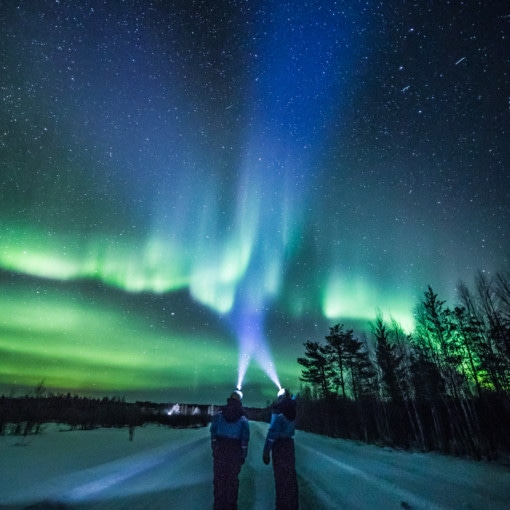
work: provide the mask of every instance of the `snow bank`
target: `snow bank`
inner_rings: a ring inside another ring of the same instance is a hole
[[[208,429],[178,430],[155,426],[137,428],[132,442],[127,429],[100,429],[88,431],[67,431],[65,426],[47,425],[42,434],[25,438],[0,436],[0,509],[37,508],[160,509],[175,508],[200,509],[212,507],[212,465]],[[430,454],[408,453],[298,432],[296,436],[296,460],[300,489],[301,509],[395,509],[399,508],[432,509],[474,509],[501,510],[510,508],[510,469],[501,465],[471,461]],[[267,424],[251,422],[251,437],[248,457],[240,476],[239,508],[267,510],[275,506],[272,467],[263,465],[261,458]]]

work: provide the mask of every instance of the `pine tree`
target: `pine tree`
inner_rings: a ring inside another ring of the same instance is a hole
[[[372,327],[376,346],[376,358],[378,366],[381,371],[381,377],[382,387],[387,397],[394,402],[400,402],[403,398],[402,392],[399,383],[397,373],[402,357],[396,353],[397,346],[390,344],[389,334],[383,319],[379,313]]]
[[[347,397],[347,387],[348,365],[349,356],[348,345],[352,337],[352,331],[343,332],[343,325],[337,324],[330,328],[330,334],[326,337],[326,341],[330,349],[330,357],[333,367],[334,375],[333,382],[336,388],[340,388],[341,396],[345,398]]]
[[[305,347],[305,356],[297,358],[297,362],[304,367],[300,380],[313,386],[318,392],[320,397],[326,397],[330,394],[331,378],[330,352],[327,346],[323,346],[318,342],[308,341],[303,344]]]

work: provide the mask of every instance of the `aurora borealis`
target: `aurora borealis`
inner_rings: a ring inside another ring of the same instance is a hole
[[[273,361],[281,383],[297,390],[303,341],[323,338],[335,322],[363,328],[380,310],[412,329],[412,309],[429,283],[443,299],[453,299],[457,280],[471,281],[476,271],[508,270],[510,205],[510,97],[509,10],[499,3],[465,2],[279,1],[49,1],[9,1],[1,5],[0,222],[0,393],[31,388],[44,379],[48,389],[160,401],[221,402],[237,382],[238,358],[250,354],[244,388],[247,404],[262,404],[274,397],[275,386],[260,366]]]

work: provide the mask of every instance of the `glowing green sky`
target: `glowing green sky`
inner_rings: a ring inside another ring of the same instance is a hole
[[[0,53],[5,56],[0,75],[0,391],[21,391],[45,380],[46,387],[59,391],[104,393],[159,400],[221,401],[236,382],[237,359],[244,352],[271,354],[281,382],[297,390],[300,369],[296,362],[306,340],[322,340],[334,323],[366,329],[379,309],[411,331],[413,308],[429,283],[442,299],[452,300],[458,280],[471,281],[477,269],[490,273],[508,268],[510,204],[507,22],[501,6],[412,5],[354,1],[263,2],[134,1],[129,3],[47,2],[2,5]],[[254,359],[244,380],[248,404],[263,404],[274,396],[275,386]]]
[[[236,383],[237,363],[237,341],[217,318],[196,306],[186,296],[176,294],[156,297],[150,294],[126,294],[84,283],[69,285],[5,276],[0,287],[3,304],[0,311],[0,387],[27,388],[31,390],[43,380],[45,387],[54,391],[76,391],[81,394],[108,395],[121,395],[131,399],[179,400],[204,402],[221,401]],[[257,398],[273,399],[274,387],[260,369],[255,366],[248,371],[246,393],[254,392]],[[281,379],[295,383],[297,372],[294,360],[284,357],[278,362]]]

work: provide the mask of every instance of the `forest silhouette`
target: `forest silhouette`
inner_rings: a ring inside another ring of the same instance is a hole
[[[333,326],[323,342],[311,341],[304,342],[305,354],[296,361],[303,367],[300,379],[303,383],[300,399],[299,427],[304,430],[323,434],[404,448],[469,456],[476,459],[494,459],[510,450],[510,287],[509,274],[499,273],[492,277],[480,272],[475,277],[474,291],[462,282],[457,287],[458,303],[451,309],[429,287],[414,310],[415,330],[407,334],[395,320],[386,321],[380,312],[371,325],[371,331],[360,339],[340,324]]]

